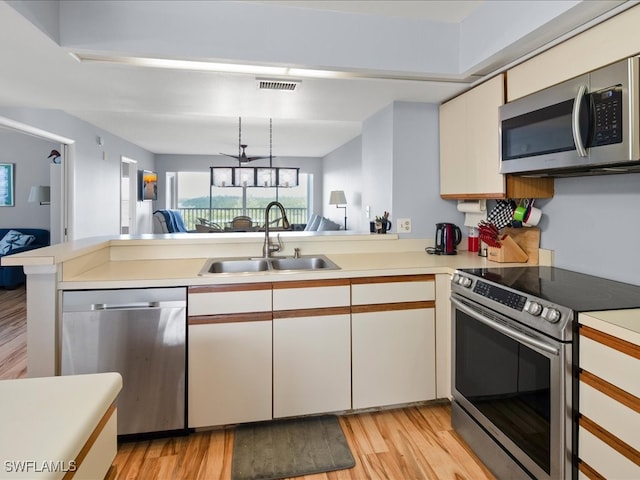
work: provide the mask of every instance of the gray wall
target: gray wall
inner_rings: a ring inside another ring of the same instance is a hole
[[[341,225],[344,223],[345,210],[329,204],[330,192],[334,190],[343,190],[347,201],[346,210],[348,230],[361,230],[365,224],[364,215],[362,207],[362,137],[358,136],[322,158],[324,171],[323,204],[315,211]]]
[[[555,178],[555,196],[549,200],[535,202],[543,209],[543,215],[540,225],[542,231],[541,246],[555,251],[555,266],[640,285],[640,250],[637,246],[640,235],[640,174],[619,175],[567,178]]]
[[[21,108],[0,108],[0,115],[14,120],[61,136],[75,140],[75,172],[74,176],[75,192],[75,221],[71,227],[75,239],[94,236],[119,234],[120,220],[120,164],[122,155],[138,161],[136,169],[154,169],[154,157],[152,153],[77,118],[57,110]],[[151,202],[138,202],[138,214],[147,218],[141,223],[150,225],[151,206],[139,204]],[[96,140],[99,135],[104,139],[104,146],[99,146]],[[28,195],[28,192],[20,191],[17,195]],[[142,222],[139,217],[137,224]]]
[[[31,186],[50,186],[50,161],[47,157],[52,149],[59,149],[59,145],[45,140],[23,134],[7,129],[0,129],[0,163],[14,163],[14,207],[0,207],[0,228],[39,228],[50,230],[50,206],[37,203],[31,203],[27,201]]]
[[[433,104],[394,102],[393,128],[393,174],[392,178],[393,206],[392,216],[394,224],[393,231],[397,231],[397,218],[411,218],[412,232],[402,237],[421,238],[434,238],[435,224],[441,222],[452,222],[462,227],[464,216],[456,210],[457,202],[440,199],[439,156],[439,107]]]
[[[332,189],[344,189],[348,203],[349,229],[364,231],[369,230],[369,220],[366,216],[367,205],[371,207],[370,215],[372,219],[388,211],[394,225],[392,231],[397,231],[397,218],[410,218],[412,223],[412,233],[401,235],[405,238],[433,238],[436,222],[452,222],[462,226],[464,218],[456,209],[456,202],[442,200],[439,195],[439,137],[438,106],[433,104],[406,102],[394,102],[364,121],[361,141],[353,140],[325,157],[325,196]]]

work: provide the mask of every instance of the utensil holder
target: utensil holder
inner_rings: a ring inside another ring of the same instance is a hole
[[[505,235],[500,238],[501,247],[488,247],[488,260],[500,263],[525,263],[528,259],[528,255],[513,239],[510,235]]]

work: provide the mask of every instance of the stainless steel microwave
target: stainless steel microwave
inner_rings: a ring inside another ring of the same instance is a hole
[[[640,170],[639,96],[640,92],[639,57],[632,57],[506,104],[500,107],[501,173],[524,174],[530,176],[566,176],[592,174],[621,173]]]

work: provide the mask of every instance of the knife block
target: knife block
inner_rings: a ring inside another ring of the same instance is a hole
[[[513,239],[510,235],[506,234],[500,239],[501,247],[488,247],[487,254],[488,260],[501,263],[525,263],[528,259],[528,255]]]

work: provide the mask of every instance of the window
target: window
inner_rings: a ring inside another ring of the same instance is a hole
[[[182,213],[187,229],[194,230],[198,218],[204,218],[223,226],[231,222],[234,217],[244,215],[251,217],[255,224],[262,226],[264,222],[264,210],[269,202],[276,200],[284,205],[290,224],[302,224],[306,223],[310,209],[310,193],[312,189],[313,175],[300,172],[299,181],[299,186],[290,188],[234,187],[220,187],[210,186],[210,172],[177,172],[177,207]]]

